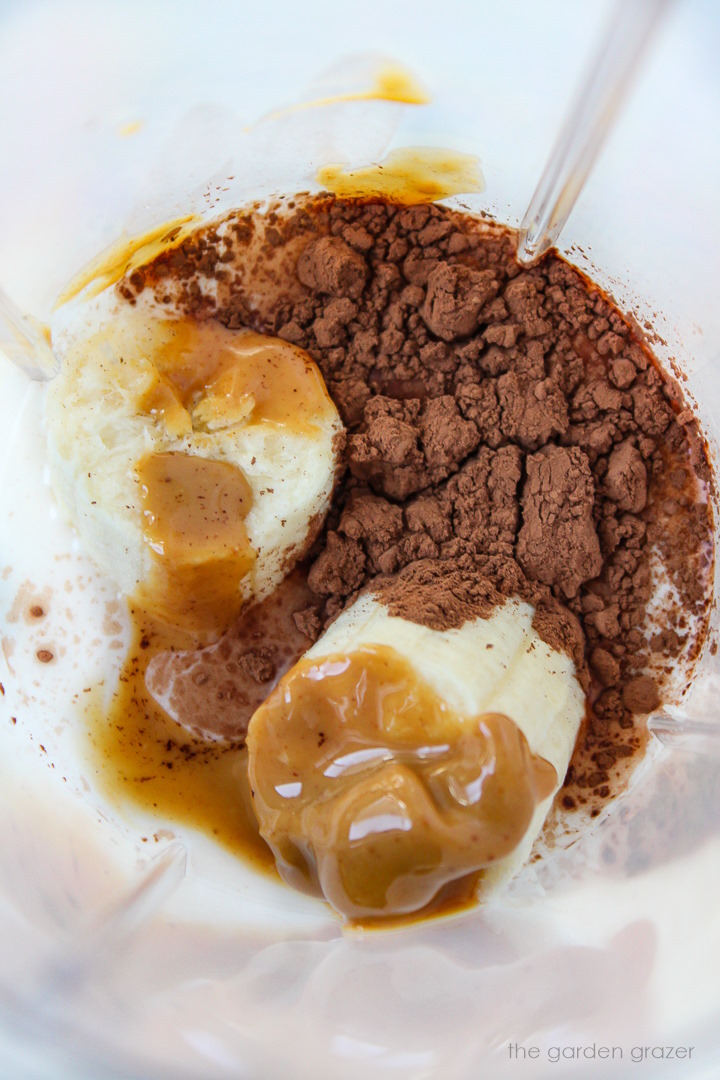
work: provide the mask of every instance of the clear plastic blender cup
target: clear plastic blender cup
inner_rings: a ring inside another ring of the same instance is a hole
[[[0,812],[0,1060],[7,1076],[280,1077],[473,1077],[488,1069],[493,1076],[622,1076],[643,1064],[659,1075],[711,1075],[717,1055],[720,841],[717,715],[718,661],[706,648],[679,714],[693,719],[655,740],[630,789],[586,836],[525,876],[507,900],[454,919],[389,934],[346,936],[322,905],[263,880],[190,832],[159,823],[142,835],[99,798],[86,764],[73,696],[117,671],[125,623],[112,589],[95,575],[57,514],[45,482],[40,387],[2,361],[4,453],[1,602],[3,643]],[[22,308],[45,319],[59,290],[79,267],[118,236],[192,208],[211,215],[233,202],[311,187],[316,169],[332,159],[364,164],[396,146],[427,143],[479,154],[488,190],[453,202],[518,225],[564,112],[609,9],[603,4],[453,4],[428,13],[410,4],[366,4],[350,23],[341,7],[279,3],[256,10],[232,5],[94,4],[87,2],[12,8],[0,14],[0,90],[6,103],[0,126],[7,167],[0,175],[0,281]],[[720,410],[718,278],[720,152],[714,130],[720,95],[715,60],[720,21],[712,3],[688,0],[673,8],[562,238],[562,251],[658,336],[656,355],[680,373],[717,461]],[[428,107],[356,101],[259,120],[262,114],[357,80],[368,62],[342,59],[365,49],[395,55],[413,68],[434,96]],[[16,599],[50,597],[48,620],[28,624]],[[47,644],[57,658],[39,677],[34,657]],[[335,72],[307,93],[306,84],[331,64]],[[649,1053],[659,1046],[686,1052],[670,1057]]]

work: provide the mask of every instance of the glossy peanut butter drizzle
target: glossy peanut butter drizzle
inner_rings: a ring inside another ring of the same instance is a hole
[[[139,462],[136,472],[141,485],[144,522],[144,537],[154,555],[151,576],[142,583],[137,599],[169,624],[200,630],[222,626],[238,614],[241,603],[240,584],[253,565],[255,554],[248,541],[245,519],[252,505],[252,492],[243,472],[233,465],[179,452],[149,454]]]
[[[141,410],[158,418],[173,435],[181,436],[196,432],[222,431],[245,425],[269,422],[305,434],[319,434],[318,421],[335,411],[318,368],[304,351],[283,340],[249,331],[230,331],[214,321],[199,322],[190,319],[160,320],[155,328],[151,361],[156,372],[154,380],[140,402]]]
[[[55,304],[55,310],[86,290],[87,299],[119,281],[121,277],[150,262],[158,256],[179,246],[199,225],[199,218],[194,215],[186,215],[174,220],[162,223],[143,233],[122,237],[93,260],[75,276],[58,297]]]
[[[153,327],[151,342],[142,341],[149,369],[138,410],[154,418],[162,431],[175,439],[193,438],[197,452],[150,453],[137,463],[136,472],[141,488],[145,539],[153,554],[152,572],[137,592],[135,600],[169,623],[200,631],[222,630],[237,616],[241,605],[241,584],[256,558],[244,523],[254,500],[248,479],[237,465],[212,459],[219,441],[231,439],[247,426],[268,423],[311,436],[319,434],[318,421],[334,411],[318,369],[307,354],[289,343],[249,331],[233,332],[216,323],[179,319],[158,321]]]
[[[380,101],[412,105],[423,105],[429,103],[430,98],[427,92],[410,70],[396,63],[385,63],[378,68],[366,87],[331,94],[295,104],[272,112],[259,123],[282,118],[303,111],[351,102]],[[245,131],[250,131],[258,125],[251,125]]]
[[[391,202],[409,205],[430,202],[460,194],[482,192],[486,185],[476,157],[447,149],[428,147],[408,147],[393,150],[381,161],[365,167],[348,169],[345,165],[331,164],[319,169],[315,179],[328,191],[342,197],[365,197],[382,196]]]
[[[510,717],[493,713],[467,719],[453,712],[401,654],[386,646],[367,646],[350,654],[301,661],[283,680],[253,718],[248,735],[249,773],[261,833],[273,849],[281,876],[294,886],[322,894],[343,915],[355,920],[420,911],[449,883],[466,877],[511,853],[527,831],[536,805],[553,792],[558,780],[553,765],[531,753],[524,735]]]

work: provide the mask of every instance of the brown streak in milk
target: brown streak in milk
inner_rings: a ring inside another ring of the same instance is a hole
[[[171,222],[166,222],[134,237],[123,238],[107,249],[77,274],[58,297],[55,305],[56,309],[74,298],[87,289],[86,297],[95,296],[103,289],[119,281],[122,276],[133,272],[135,268],[151,261],[160,254],[171,250],[182,243],[197,225],[198,221],[195,215],[186,215]]]
[[[112,798],[133,803],[161,821],[181,823],[204,832],[226,848],[264,870],[274,872],[273,856],[259,835],[252,809],[247,777],[247,755],[243,745],[250,715],[308,646],[308,639],[298,631],[292,615],[314,601],[301,572],[294,572],[268,601],[248,610],[216,645],[203,649],[193,649],[193,636],[170,628],[137,609],[131,609],[134,626],[132,642],[109,708],[96,702],[91,708],[91,734],[100,784]],[[257,683],[242,664],[248,653],[262,653],[273,664],[273,675]]]
[[[131,646],[110,706],[95,705],[91,712],[91,735],[99,785],[112,801],[134,804],[160,822],[183,824],[205,833],[230,851],[242,855],[258,868],[272,870],[272,861],[245,808],[242,792],[246,782],[245,752],[238,746],[230,747],[192,737],[167,716],[148,693],[144,679],[145,668],[155,653],[178,643],[178,634],[169,635],[165,627],[139,612],[134,612],[136,621]]]
[[[321,108],[349,102],[376,101],[394,102],[402,104],[417,105],[427,104],[430,100],[429,95],[409,70],[395,63],[382,65],[376,73],[371,85],[368,89],[335,94],[292,105],[275,111],[262,120],[246,129],[249,131],[265,122],[310,109]]]
[[[318,598],[308,589],[303,571],[295,570],[267,600],[246,610],[233,627],[217,642],[204,648],[177,651],[163,650],[156,653],[148,666],[146,681],[151,694],[173,719],[188,731],[202,738],[232,743],[243,739],[250,718],[282,677],[309,646],[309,640],[295,625],[293,614],[318,603]]]
[[[348,168],[343,165],[326,165],[317,172],[316,180],[326,189],[341,197],[384,196],[389,202],[404,205],[413,205],[431,202],[461,194],[482,192],[485,186],[478,159],[474,156],[434,147],[407,147],[393,150],[379,163],[360,168]]]

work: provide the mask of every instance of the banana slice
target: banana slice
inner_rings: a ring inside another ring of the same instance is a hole
[[[586,703],[571,657],[549,647],[533,628],[534,608],[518,599],[503,600],[485,617],[472,618],[450,629],[436,629],[392,614],[379,597],[366,593],[341,615],[284,679],[251,719],[248,736],[250,780],[261,833],[272,848],[282,877],[298,888],[321,893],[344,917],[359,918],[399,915],[422,909],[449,883],[480,871],[480,895],[487,898],[523,866],[565,775]]]
[[[165,621],[194,630],[216,630],[230,622],[245,601],[267,597],[313,541],[328,509],[344,430],[315,363],[302,350],[283,341],[246,331],[230,331],[214,322],[175,318],[149,300],[130,305],[109,289],[92,300],[62,308],[53,327],[53,340],[62,361],[61,373],[48,388],[46,414],[49,460],[55,489],[81,536],[87,551],[125,593]]]

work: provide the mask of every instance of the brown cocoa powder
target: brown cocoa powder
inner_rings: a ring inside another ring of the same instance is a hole
[[[542,450],[526,457],[526,478],[521,497],[522,526],[517,538],[517,559],[528,577],[554,587],[567,598],[575,597],[583,583],[596,577],[601,572],[603,560],[593,518],[595,488],[587,457],[579,448],[546,445]]]
[[[592,791],[598,804],[618,789],[619,767],[643,744],[642,714],[656,707],[675,663],[695,658],[706,632],[713,555],[708,463],[702,437],[676,383],[661,372],[637,330],[589,280],[553,252],[529,270],[516,263],[514,233],[439,205],[404,208],[380,201],[342,200],[320,195],[228,215],[119,286],[131,303],[142,290],[195,316],[278,335],[305,348],[317,362],[348,431],[343,469],[326,526],[312,552],[307,581],[318,602],[296,612],[296,627],[311,640],[365,587],[372,587],[396,613],[443,628],[489,610],[507,596],[519,596],[535,605],[535,626],[546,641],[571,653],[588,688],[588,713],[566,781],[566,807],[585,801]],[[660,628],[647,619],[653,588],[653,560],[659,558],[679,600],[669,603]]]

